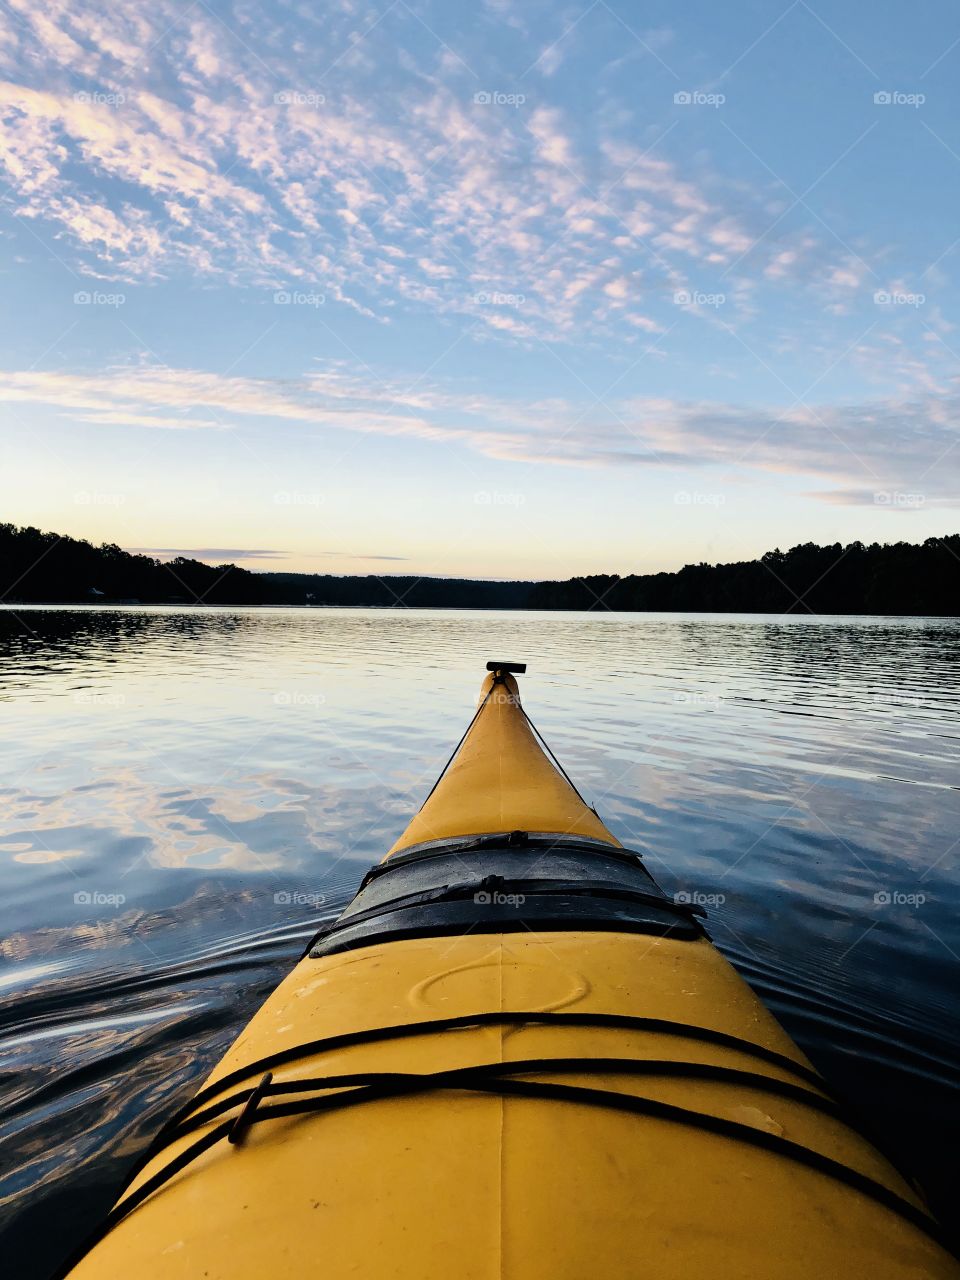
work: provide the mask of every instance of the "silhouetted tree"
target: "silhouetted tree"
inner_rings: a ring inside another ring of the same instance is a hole
[[[231,564],[212,566],[181,555],[167,563],[148,556],[128,553],[114,543],[101,545],[13,524],[0,524],[0,598],[17,602],[137,601],[227,605],[301,604],[397,607],[519,608],[601,611],[677,611],[960,615],[960,535],[928,539],[922,544],[802,544],[785,551],[775,548],[754,561],[712,565],[701,562],[672,573],[621,576],[600,574],[536,583],[388,576],[336,576],[277,572],[255,573]]]

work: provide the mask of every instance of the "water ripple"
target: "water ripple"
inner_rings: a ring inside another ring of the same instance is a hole
[[[524,702],[561,759],[620,839],[643,852],[666,889],[708,895],[713,938],[882,1141],[949,1214],[960,1055],[955,1013],[960,946],[957,881],[960,864],[960,625],[953,620],[351,610],[241,610],[156,608],[0,609],[0,711],[11,727],[1,738],[0,894],[5,916],[0,948],[0,1133],[9,1153],[0,1182],[0,1243],[24,1280],[43,1280],[85,1220],[107,1207],[128,1167],[172,1106],[182,1103],[299,955],[320,922],[337,914],[421,801],[472,709],[484,659],[502,652],[530,662]]]

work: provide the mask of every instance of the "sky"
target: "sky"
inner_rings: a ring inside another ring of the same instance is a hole
[[[5,0],[0,5],[0,518],[168,557],[180,553],[266,570],[523,578],[669,570],[690,562],[744,559],[801,542],[918,541],[959,529],[960,9],[949,0],[662,2],[518,0],[177,1]]]

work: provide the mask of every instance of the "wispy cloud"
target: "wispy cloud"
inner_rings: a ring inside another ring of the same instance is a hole
[[[329,559],[343,559],[353,561],[398,562],[406,561],[410,558],[402,555],[378,554],[371,554],[336,551],[325,551],[318,553],[318,558]]]
[[[214,560],[220,563],[248,560],[273,559],[286,559],[289,553],[274,549],[259,549],[204,547],[182,548],[158,547],[146,547],[139,546],[126,548],[132,552],[147,555],[166,560],[181,556],[201,560]]]
[[[632,119],[575,121],[564,108],[535,99],[544,76],[503,88],[505,102],[476,100],[478,81],[473,68],[437,43],[431,75],[407,52],[389,92],[366,93],[366,57],[416,45],[425,32],[399,6],[363,23],[351,3],[330,7],[330,63],[309,59],[253,11],[238,5],[217,18],[204,7],[135,1],[120,14],[91,0],[48,0],[41,11],[27,0],[10,0],[16,16],[0,89],[1,155],[11,207],[80,272],[130,282],[181,276],[271,288],[299,282],[323,288],[330,298],[388,323],[401,307],[466,317],[493,338],[522,341],[617,330],[624,342],[659,323],[676,290],[692,283],[702,287],[731,266],[770,287],[817,288],[840,301],[862,278],[862,269],[817,226],[767,235],[769,194],[749,191],[674,155],[666,96],[660,137],[638,145]],[[548,45],[539,61],[541,72],[557,71],[564,44]],[[490,303],[490,297],[522,298],[522,302]]]
[[[51,406],[82,422],[101,422],[110,427],[176,423],[181,428],[228,429],[256,420],[349,433],[414,438],[510,462],[587,467],[712,468],[728,474],[755,471],[820,478],[827,487],[816,495],[832,502],[874,501],[876,492],[916,490],[943,504],[956,502],[960,467],[960,388],[954,383],[948,393],[879,398],[855,404],[740,405],[637,396],[622,397],[600,405],[566,399],[505,399],[423,381],[412,390],[402,380],[371,380],[362,369],[332,365],[296,379],[275,380],[224,376],[186,369],[128,368],[93,376],[31,371],[0,374],[0,401]]]
[[[126,550],[138,554],[148,555],[166,561],[179,557],[185,557],[219,564],[255,560],[284,560],[290,558],[290,551],[275,549],[220,547],[176,547],[128,546]],[[368,562],[405,562],[409,557],[400,555],[332,550],[322,550],[299,558],[323,561],[348,561],[359,565]]]
[[[741,13],[717,27],[677,8],[675,30],[645,28],[618,5],[484,0],[465,24],[445,1],[333,0],[318,8],[290,0],[188,4],[181,0],[7,0],[0,38],[0,226],[16,315],[0,375],[0,397],[29,467],[34,426],[74,424],[77,464],[121,492],[143,492],[157,473],[169,487],[188,456],[192,475],[223,458],[229,538],[257,538],[278,561],[287,538],[360,549],[298,557],[342,572],[391,559],[388,539],[371,535],[398,486],[326,510],[333,527],[319,535],[313,505],[275,502],[263,528],[244,522],[242,504],[288,445],[330,462],[329,491],[346,478],[416,453],[425,482],[511,467],[543,495],[547,518],[565,517],[565,468],[589,469],[589,499],[624,522],[641,521],[662,493],[742,485],[777,494],[812,537],[853,519],[843,506],[928,512],[957,503],[960,399],[952,294],[957,235],[942,212],[960,169],[934,135],[950,127],[932,89],[926,114],[873,106],[873,80],[836,86],[817,40],[836,51],[836,39],[802,5],[787,9],[768,34]],[[131,535],[163,546],[215,536],[185,509]],[[899,167],[921,178],[908,197],[877,177]],[[730,96],[722,110],[681,100],[696,86]],[[124,306],[72,308],[97,290],[128,295]],[[46,461],[37,461],[27,517],[49,491]],[[449,532],[439,504],[423,517],[437,545]],[[245,549],[194,546],[189,553],[244,562]],[[934,149],[936,168],[909,167],[922,144]],[[758,526],[767,518],[757,502],[741,518]],[[924,207],[922,235],[909,221]],[[803,145],[788,143],[803,121]]]

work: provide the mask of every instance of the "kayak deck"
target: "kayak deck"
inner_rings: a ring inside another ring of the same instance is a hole
[[[483,682],[476,714],[452,760],[419,811],[389,851],[388,857],[417,844],[465,836],[509,832],[515,830],[585,836],[616,845],[620,844],[544,751],[522,705],[516,680],[509,672],[491,672]]]
[[[810,1063],[712,944],[694,913],[665,898],[636,855],[624,850],[537,744],[508,673],[494,672],[484,685],[480,712],[427,803],[333,928],[323,930],[227,1053],[195,1100],[164,1128],[95,1244],[70,1274],[80,1280],[135,1274],[149,1280],[300,1280],[311,1273],[405,1280],[579,1280],[587,1276],[679,1280],[699,1272],[729,1277],[957,1277],[960,1273],[914,1189],[845,1119]]]

